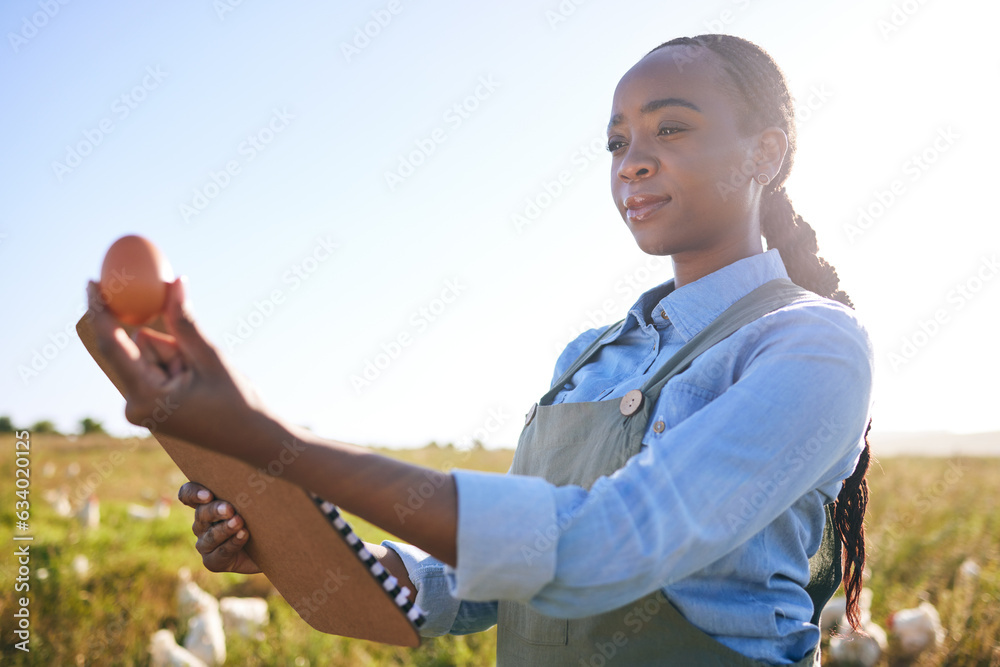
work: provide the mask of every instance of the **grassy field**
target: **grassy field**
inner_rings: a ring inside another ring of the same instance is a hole
[[[34,436],[31,449],[31,568],[31,653],[14,650],[12,621],[16,606],[14,546],[5,549],[0,607],[4,665],[148,665],[148,639],[157,628],[171,628],[181,638],[175,595],[178,568],[189,566],[198,585],[216,595],[262,595],[268,597],[271,620],[262,641],[229,637],[227,665],[494,665],[496,629],[476,635],[428,640],[416,651],[319,634],[298,618],[262,576],[220,575],[203,570],[190,528],[191,510],[174,502],[169,518],[141,523],[127,517],[128,503],[152,504],[161,494],[174,498],[184,479],[156,443],[94,436],[72,440],[56,436]],[[916,606],[924,598],[938,606],[948,636],[943,647],[917,664],[1000,666],[1000,459],[964,459],[890,458],[872,470],[869,527],[874,620],[884,626],[889,611]],[[462,467],[503,472],[513,452],[429,447],[420,450],[388,452],[394,456],[439,469]],[[59,517],[42,497],[45,490],[66,487],[75,506],[92,492],[100,499],[101,526],[87,531],[76,520]],[[0,513],[5,527],[14,525],[14,437],[2,436],[1,479]],[[972,589],[955,590],[955,572],[961,563],[970,556],[982,566],[981,576]],[[367,541],[378,542],[387,535],[355,518],[354,526]],[[89,575],[75,575],[70,562],[81,553],[90,560]],[[73,462],[80,466],[75,477],[66,473]],[[48,576],[42,581],[36,576],[43,567]]]

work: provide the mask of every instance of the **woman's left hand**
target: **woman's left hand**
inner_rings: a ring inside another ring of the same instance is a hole
[[[163,318],[168,334],[142,327],[135,330],[131,339],[101,298],[99,286],[91,281],[88,286],[88,318],[92,319],[100,352],[121,379],[126,402],[125,415],[131,423],[209,447],[221,437],[229,439],[254,422],[253,417],[264,414],[265,410],[251,385],[230,367],[219,351],[202,335],[185,304],[184,282],[178,279],[169,284]]]

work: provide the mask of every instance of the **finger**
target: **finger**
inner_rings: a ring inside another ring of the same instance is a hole
[[[199,534],[196,544],[196,549],[204,555],[216,550],[245,527],[241,517],[237,516],[233,516],[228,521],[221,521],[211,524],[206,530]]]
[[[112,367],[126,387],[130,390],[143,384],[142,364],[139,349],[104,304],[97,283],[90,281],[87,289],[89,306],[88,315],[91,317],[100,354]]]
[[[107,308],[107,300],[99,284],[93,281],[88,281],[87,293],[89,313],[95,314],[104,312]]]
[[[189,507],[196,508],[212,500],[214,496],[210,490],[202,485],[194,482],[187,482],[181,486],[178,492],[178,500]]]
[[[169,375],[175,375],[175,371],[180,372],[184,367],[183,359],[175,339],[171,336],[143,327],[136,330],[132,337],[137,346],[143,358],[147,360],[150,364],[163,370]]]
[[[223,501],[215,501],[195,507],[195,518],[192,528],[193,533],[199,536],[203,534],[216,524],[236,517],[237,513],[230,503]]]
[[[214,549],[202,553],[204,566],[211,571],[218,572],[234,571],[239,567],[243,548],[249,538],[249,532],[241,528],[232,537],[217,545]]]
[[[182,277],[168,284],[167,299],[164,311],[164,321],[169,332],[175,337],[180,348],[196,365],[213,370],[221,366],[220,358],[217,352],[195,323],[186,301],[185,286],[186,280]]]
[[[147,374],[157,385],[161,385],[165,383],[169,376],[167,370],[167,364],[156,350],[148,341],[144,340],[141,334],[137,331],[132,337],[133,341],[136,345],[141,358],[147,363]]]
[[[133,338],[137,344],[145,345],[153,349],[159,357],[166,361],[180,354],[178,345],[176,339],[171,335],[146,327],[140,327],[133,333]]]

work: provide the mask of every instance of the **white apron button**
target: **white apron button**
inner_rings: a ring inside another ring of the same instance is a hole
[[[532,420],[535,415],[538,405],[536,401],[531,407],[527,413],[525,419],[525,426],[527,426]]]
[[[634,389],[625,394],[622,399],[620,405],[620,410],[623,415],[630,416],[639,410],[643,400],[642,390]]]

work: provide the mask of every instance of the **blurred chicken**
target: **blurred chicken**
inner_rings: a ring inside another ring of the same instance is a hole
[[[979,580],[982,568],[972,559],[966,559],[959,567],[956,573],[952,591],[953,603],[950,611],[947,615],[951,620],[945,632],[957,641],[968,631],[967,620],[975,613],[973,608],[979,595]]]
[[[263,639],[262,627],[268,623],[268,608],[267,601],[262,598],[255,598],[225,597],[220,599],[219,604],[225,630],[230,634],[235,632],[244,637],[252,637],[258,639]]]
[[[90,572],[90,565],[89,560],[84,554],[76,554],[71,561],[71,568],[78,579],[83,580],[87,579]]]
[[[870,614],[866,610],[862,615],[861,629],[866,635],[856,633],[847,622],[846,616],[843,616],[838,626],[838,632],[831,637],[829,647],[830,664],[839,666],[866,667],[875,667],[888,647],[887,637],[884,630],[870,620]]]
[[[846,612],[846,596],[834,596],[823,609],[820,616],[820,628],[822,633],[827,634],[831,633],[841,624]],[[873,594],[870,588],[862,588],[859,600],[859,619],[863,625],[871,619],[870,612]],[[848,625],[844,620],[843,625]]]
[[[209,593],[200,588],[192,579],[190,569],[183,567],[178,570],[177,602],[178,606],[178,616],[183,626],[197,612],[200,603],[218,606],[217,600]]]
[[[198,601],[196,613],[190,620],[188,624],[188,632],[184,641],[184,647],[208,665],[222,665],[226,659],[226,643],[222,619],[219,610],[219,602],[210,596],[211,600],[204,598]]]
[[[974,583],[979,579],[981,572],[981,567],[971,558],[965,560],[959,567],[956,576],[956,586],[966,585]]]
[[[151,667],[207,667],[203,661],[184,648],[178,645],[172,632],[167,629],[161,629],[154,633],[151,639],[149,650],[151,657]]]
[[[92,493],[77,512],[77,517],[84,528],[91,529],[97,528],[100,523],[100,511],[98,497]]]
[[[152,507],[135,504],[129,504],[127,508],[127,513],[129,517],[137,520],[148,521],[156,519],[164,519],[169,517],[171,499],[162,495]]]
[[[904,659],[914,660],[926,651],[934,649],[942,643],[945,637],[938,612],[934,606],[925,600],[917,608],[901,610],[890,614],[887,622],[894,655]]]
[[[57,515],[64,517],[70,517],[73,513],[72,507],[69,498],[69,491],[67,487],[63,486],[58,489],[49,489],[43,492],[42,496],[53,508]]]

